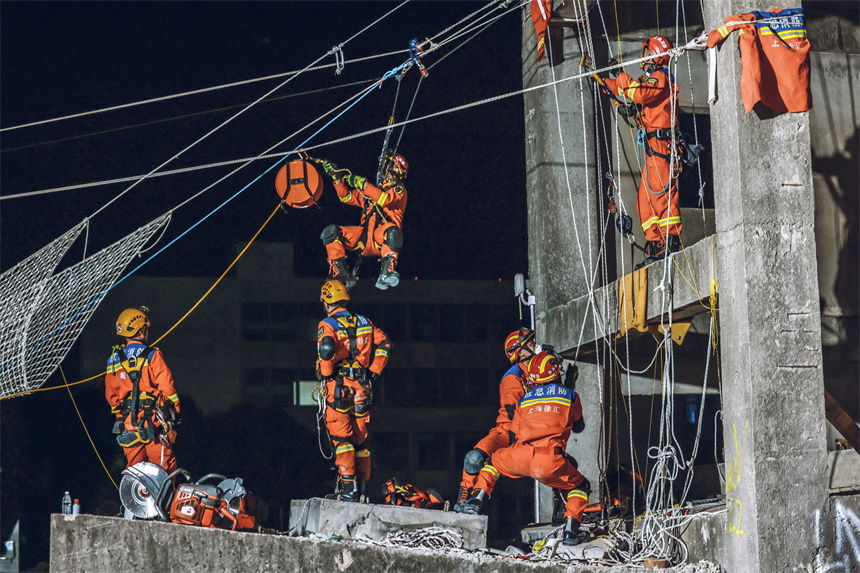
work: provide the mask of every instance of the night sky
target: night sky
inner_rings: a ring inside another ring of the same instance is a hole
[[[2,2],[2,105],[0,117],[2,128],[301,69],[396,6],[394,2],[34,3]],[[429,279],[507,279],[527,269],[522,97],[517,96],[406,126],[399,149],[411,165],[400,272]],[[0,133],[2,148],[1,196],[148,173],[285,79],[278,79]],[[398,55],[349,65],[337,76],[332,68],[303,74],[165,167],[174,169],[255,156],[331,109],[406,59]],[[515,10],[442,61],[460,41],[453,42],[425,58],[431,72],[418,89],[411,119],[521,88],[520,13]],[[278,202],[274,187],[276,167],[138,272],[149,276],[218,276],[234,258],[234,245],[247,243]],[[129,188],[131,182],[0,201],[0,269],[6,270]],[[146,180],[91,220],[88,252],[93,253],[184,201],[234,168],[230,166]],[[343,47],[347,60],[405,49],[412,38],[431,37],[484,5],[476,2],[412,2]],[[295,242],[298,274],[322,277],[327,270],[319,235],[327,223],[358,224],[359,209],[339,205],[327,177],[320,207],[280,213],[257,240]],[[319,144],[385,125],[396,100],[397,82],[391,79],[307,144]],[[159,247],[168,243],[275,163],[272,159],[255,162],[178,211]],[[311,151],[359,174],[373,177],[384,134],[378,133]],[[395,113],[396,121],[405,119],[420,77],[414,67],[402,80]],[[275,148],[289,152],[317,127]],[[332,55],[320,63],[335,63]]]
[[[0,127],[4,128],[302,69],[398,5],[393,2],[4,2],[0,3]],[[400,273],[425,279],[507,279],[527,270],[524,128],[521,96],[514,97],[406,126],[399,149],[411,164]],[[283,78],[0,133],[0,197],[148,173],[280,83]],[[47,559],[47,513],[58,511],[64,483],[87,483],[87,491],[74,491],[87,513],[116,514],[116,491],[92,460],[92,451],[63,446],[80,434],[80,423],[64,390],[2,402],[2,539],[8,536],[15,519],[21,516],[25,568]],[[351,64],[338,76],[333,68],[305,73],[163,168],[170,170],[255,156],[322,115],[403,62],[405,54]],[[412,119],[521,89],[521,14],[517,9],[453,53],[457,40],[424,59],[430,73],[417,90]],[[279,200],[274,187],[277,165],[233,200],[136,272],[148,276],[219,276],[271,213]],[[0,271],[7,270],[93,213],[130,186],[130,182],[0,201]],[[230,166],[147,180],[91,219],[86,254],[92,254],[187,200],[234,168]],[[483,6],[480,2],[411,2],[344,47],[346,60],[406,49],[411,38],[431,37]],[[320,207],[278,213],[257,240],[295,242],[297,274],[321,279],[328,270],[319,234],[327,224],[358,224],[360,210],[340,205],[327,178]],[[255,162],[178,211],[154,251],[172,241],[277,162],[271,159]],[[386,125],[395,103],[396,81],[390,79],[307,145],[320,144]],[[241,458],[232,451],[211,452],[212,439],[226,444],[226,437],[206,434],[198,415],[184,410],[183,438],[176,450],[188,470],[211,467],[241,475],[228,464]],[[361,175],[374,177],[383,132],[311,151]],[[304,430],[276,410],[246,414],[260,423],[242,425],[244,443],[254,442],[273,425],[300,435]],[[269,460],[316,459],[317,452],[288,449],[316,445],[311,434],[291,442],[273,441],[259,454]],[[74,389],[84,420],[104,419],[103,388],[88,384]],[[305,471],[302,482],[257,484],[261,490],[288,491],[295,497],[314,495],[323,476]],[[405,120],[420,74],[413,67],[402,81],[394,119]],[[91,430],[98,451],[116,454],[115,438],[94,421]],[[85,252],[80,238],[60,268],[78,261]],[[317,128],[276,147],[286,154]],[[62,366],[70,373],[79,370],[74,349]],[[211,419],[206,428],[235,427]],[[259,474],[272,479],[284,473],[273,469]],[[377,265],[367,265],[362,274],[375,274]],[[62,383],[56,374],[47,385]]]

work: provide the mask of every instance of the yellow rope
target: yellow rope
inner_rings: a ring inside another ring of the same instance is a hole
[[[65,386],[71,399],[76,412],[81,422],[83,428],[98,459],[108,476],[115,488],[118,490],[118,486],[107,468],[98,451],[93,441],[85,423],[81,415],[68,383]],[[59,369],[64,381],[65,381],[65,376],[61,365]]]
[[[185,315],[160,337],[151,344],[154,345],[160,341],[180,324],[205,299],[226,275],[244,254],[250,246],[275,215],[280,207],[280,202],[264,223],[238,255],[212,286]],[[0,397],[0,401],[22,395],[51,390],[65,388],[93,380],[106,374],[106,371],[73,383],[65,383],[61,385],[24,391],[6,396]]]

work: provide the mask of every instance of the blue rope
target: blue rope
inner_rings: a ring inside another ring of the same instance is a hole
[[[287,153],[234,194],[167,244],[105,290],[78,312],[24,351],[28,354],[70,323],[84,312],[91,306],[97,303],[102,299],[114,288],[132,275],[150,261],[179,240],[246,190],[273,169],[304,146],[373,91],[372,89],[367,91],[315,132],[307,138],[293,150]],[[378,83],[380,90],[384,81],[398,73],[412,61],[408,61],[385,73]],[[11,361],[3,365],[0,372],[4,371],[10,366]]]

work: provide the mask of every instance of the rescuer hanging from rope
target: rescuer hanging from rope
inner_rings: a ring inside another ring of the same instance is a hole
[[[345,501],[357,501],[370,476],[371,466],[370,452],[367,448],[369,416],[372,399],[372,385],[377,382],[388,361],[390,344],[384,332],[375,326],[364,316],[351,314],[346,308],[350,298],[344,285],[339,280],[329,280],[321,287],[321,299],[328,317],[319,322],[317,375],[322,384],[325,407],[325,423],[334,452],[338,475],[336,492],[325,497]]]
[[[638,115],[639,129],[638,144],[643,151],[640,185],[637,196],[637,209],[646,241],[646,259],[639,267],[655,262],[665,256],[666,252],[672,253],[680,251],[680,234],[682,230],[677,183],[676,179],[681,169],[681,135],[678,129],[677,117],[673,117],[673,111],[677,111],[678,88],[667,67],[669,62],[669,52],[672,48],[671,42],[663,36],[653,36],[643,42],[642,57],[655,56],[639,65],[646,72],[635,81],[627,72],[621,72],[616,79],[594,77],[612,95],[630,99],[642,112]],[[672,149],[673,135],[676,147]]]
[[[165,363],[160,349],[146,346],[150,324],[147,307],[125,309],[118,317],[116,323],[116,333],[125,339],[123,346],[115,346],[107,364],[105,383],[105,397],[117,419],[114,428],[118,443],[123,447],[128,467],[143,461],[158,464],[170,474],[178,467],[173,452],[176,434],[173,428],[180,406],[171,372]]]
[[[531,477],[548,486],[560,490],[565,500],[565,511],[564,545],[577,545],[587,537],[580,528],[591,485],[564,451],[572,429],[582,420],[582,407],[577,393],[561,384],[561,362],[552,352],[540,352],[529,361],[527,366],[528,376],[532,386],[517,403],[510,429],[517,436],[512,445],[497,450],[479,472],[474,491],[468,500],[455,504],[457,513],[478,514],[486,498],[490,496],[500,475],[516,478]]]
[[[327,252],[329,267],[329,278],[341,281],[349,291],[358,280],[346,269],[346,251],[357,252],[364,257],[381,256],[381,270],[375,286],[383,291],[399,284],[399,273],[395,270],[398,256],[403,244],[402,222],[407,200],[407,192],[402,183],[408,172],[408,163],[402,155],[393,152],[385,161],[381,186],[377,186],[363,177],[352,174],[349,170],[340,168],[331,161],[317,160],[332,180],[341,203],[362,208],[361,226],[345,226],[329,225],[323,231],[321,238]]]

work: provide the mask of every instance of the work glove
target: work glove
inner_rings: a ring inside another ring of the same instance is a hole
[[[618,68],[614,68],[612,69],[607,71],[607,75],[611,78],[615,78],[617,77],[619,73],[619,69]],[[609,61],[608,66],[616,66],[620,63],[614,58],[613,58]]]
[[[334,162],[326,160],[318,161],[326,174],[336,181],[342,176],[340,175],[344,170],[339,168]]]
[[[348,174],[345,179],[347,185],[355,189],[362,190],[367,182],[366,178],[352,174]]]
[[[367,378],[371,385],[380,383],[381,379],[381,374],[380,374],[370,371],[367,376]]]

